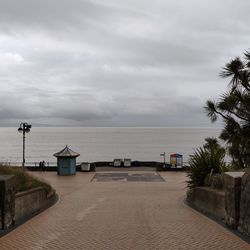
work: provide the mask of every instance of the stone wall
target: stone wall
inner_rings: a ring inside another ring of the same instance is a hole
[[[13,224],[14,224],[15,202],[15,177],[11,175],[1,175],[0,178],[0,216],[1,228],[2,230],[7,229]]]
[[[243,175],[241,183],[241,190],[240,209],[240,213],[238,229],[240,232],[249,236],[250,236],[250,170]]]
[[[224,173],[223,178],[223,189],[221,190],[213,189],[213,187],[197,187],[192,190],[189,190],[187,194],[187,201],[196,208],[216,217],[220,219],[225,219],[225,223],[232,228],[235,229],[248,236],[250,236],[250,170],[247,172],[228,172]]]
[[[194,206],[200,210],[213,216],[219,219],[224,219],[225,215],[225,205],[224,207],[225,199],[225,193],[221,190],[216,190],[209,187],[197,187],[193,190],[193,194],[188,197],[190,197],[189,202]]]
[[[239,221],[240,213],[240,209],[241,189],[241,179],[244,173],[242,172],[226,172],[224,175],[224,179],[225,199],[225,205],[226,215],[225,220],[226,224],[235,229],[237,228]]]
[[[46,193],[46,192],[42,187],[38,187],[27,191],[17,193],[15,197],[15,220],[18,224],[18,222],[23,220],[28,217],[30,217],[39,211],[49,206],[49,205],[55,197],[55,193],[53,191],[48,197]]]

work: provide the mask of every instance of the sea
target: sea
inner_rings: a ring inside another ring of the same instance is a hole
[[[53,164],[57,161],[53,154],[63,149],[66,145],[74,151],[81,155],[77,158],[77,162],[111,161],[116,158],[129,158],[133,160],[144,161],[156,161],[163,162],[163,157],[159,154],[166,153],[166,160],[168,163],[170,154],[175,153],[183,154],[183,161],[187,162],[190,154],[192,154],[195,148],[202,146],[206,137],[218,137],[220,130],[219,128],[192,128],[160,127],[32,127],[31,132],[26,134],[25,142],[26,148],[25,153],[26,164],[33,164],[44,160],[47,163]],[[0,162],[6,163],[21,164],[22,160],[22,134],[18,133],[17,128],[11,127],[0,127]]]

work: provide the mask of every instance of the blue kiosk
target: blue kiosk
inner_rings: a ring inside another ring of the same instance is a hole
[[[57,171],[58,175],[64,176],[75,175],[76,171],[76,157],[80,156],[80,154],[75,152],[68,148],[67,144],[66,147],[62,150],[59,152],[54,154],[55,157],[57,157]]]

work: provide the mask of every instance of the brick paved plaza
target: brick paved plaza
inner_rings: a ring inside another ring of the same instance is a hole
[[[117,178],[109,180],[94,178],[95,173],[79,173],[75,176],[58,176],[52,172],[47,173],[34,173],[49,182],[55,187],[61,199],[55,205],[0,239],[0,249],[50,249],[123,250],[137,250],[194,249],[250,249],[249,245],[226,229],[206,217],[186,206],[183,202],[185,195],[185,173],[179,172],[164,172],[159,175],[166,181],[160,181],[156,175],[153,182],[149,180],[148,173],[144,172],[146,181],[136,180],[129,181],[123,178]]]

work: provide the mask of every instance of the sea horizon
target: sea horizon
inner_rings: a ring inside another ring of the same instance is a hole
[[[44,160],[47,162],[55,162],[56,158],[52,155],[61,150],[67,145],[73,150],[81,154],[77,159],[78,162],[112,161],[116,158],[129,158],[140,161],[162,161],[161,153],[166,152],[166,158],[172,153],[178,153],[183,155],[184,161],[188,161],[189,157],[195,148],[202,146],[206,137],[218,137],[221,130],[220,128],[176,127],[78,127],[39,127],[33,126],[30,133],[26,134],[26,162],[38,162]],[[0,145],[0,162],[22,162],[22,137],[15,127],[0,127],[0,140],[6,143]]]

